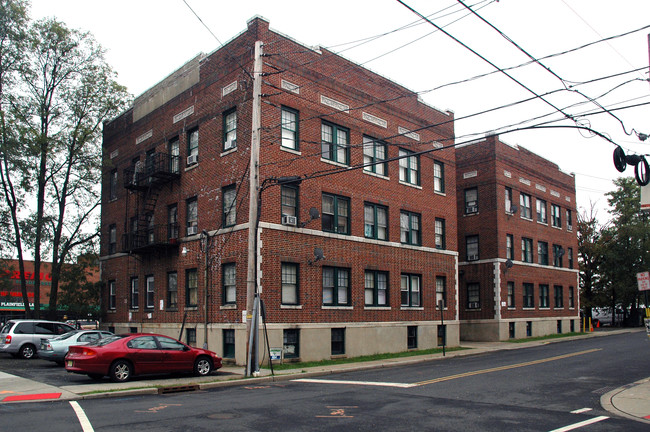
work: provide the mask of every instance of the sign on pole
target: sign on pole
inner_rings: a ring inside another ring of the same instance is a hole
[[[641,200],[640,202],[642,211],[650,212],[650,182],[649,184],[645,186],[641,186]]]
[[[650,291],[650,272],[646,271],[647,272],[643,272],[637,273],[637,279],[638,287],[639,291]]]

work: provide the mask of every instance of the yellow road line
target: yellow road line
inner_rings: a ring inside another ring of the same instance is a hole
[[[447,376],[424,381],[417,382],[410,385],[414,387],[437,383],[460,378],[472,376],[494,372],[518,368],[528,366],[550,362],[595,352],[602,350],[603,349],[592,349],[568,354],[537,360],[515,364],[492,368],[468,372],[460,374]]]

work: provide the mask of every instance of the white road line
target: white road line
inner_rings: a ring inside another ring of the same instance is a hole
[[[391,387],[404,388],[410,388],[416,386],[413,384],[400,383],[378,382],[352,381],[338,380],[312,379],[297,379],[292,381],[296,382],[311,383],[337,384],[352,385],[377,386]]]
[[[582,408],[570,412],[570,413],[575,414],[579,414],[587,412],[592,410],[592,408]]]
[[[76,401],[70,401],[70,404],[75,412],[82,428],[83,432],[95,432],[91,424],[84,411]]]
[[[592,419],[570,425],[550,431],[548,432],[563,432],[570,431],[576,429],[596,423],[610,418],[606,416],[600,416]]]

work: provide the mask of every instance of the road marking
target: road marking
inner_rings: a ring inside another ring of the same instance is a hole
[[[376,386],[392,387],[405,388],[409,388],[415,386],[415,384],[396,383],[382,382],[353,381],[341,380],[332,380],[310,379],[298,379],[294,380],[291,380],[296,382],[311,383],[339,384],[355,385]]]
[[[590,411],[593,409],[591,408],[582,408],[570,412],[570,413],[575,414],[579,414]]]
[[[358,408],[358,406],[327,406],[326,408],[330,410],[330,415],[325,416],[323,415],[317,415],[316,418],[354,418],[354,416],[346,414],[345,409]]]
[[[84,411],[80,406],[77,401],[71,401],[69,402],[76,414],[82,428],[83,432],[95,432],[89,420]]]
[[[465,377],[512,369],[539,364],[555,361],[576,356],[588,354],[602,350],[603,349],[591,349],[583,351],[531,361],[515,364],[480,370],[472,371],[460,374],[452,375],[414,383],[401,383],[379,382],[358,381],[336,380],[314,379],[297,379],[292,381],[296,382],[311,383],[338,384],[373,386],[393,387],[400,388],[409,388],[442,382]]]
[[[413,384],[413,386],[419,386],[436,383],[466,377],[489,373],[540,364],[572,357],[592,353],[603,349],[591,349],[583,351],[557,356],[527,362],[480,370],[454,375],[418,382]]]
[[[144,411],[140,410],[135,410],[135,412],[144,413],[150,412],[152,413],[156,413],[160,411],[170,407],[171,406],[182,406],[182,404],[160,404],[156,407],[153,407],[148,409]]]
[[[599,422],[610,418],[606,416],[600,416],[592,419],[584,421],[556,429],[548,432],[564,432],[573,430]]]

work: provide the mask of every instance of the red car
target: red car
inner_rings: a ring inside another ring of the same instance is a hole
[[[208,350],[191,347],[175,339],[166,336],[154,334],[131,334],[103,338],[94,343],[82,346],[71,346],[65,358],[65,367],[68,372],[88,375],[91,379],[100,379],[107,375],[115,382],[125,382],[135,375],[175,373],[173,372],[192,372],[200,376],[205,376],[218,369],[222,366],[222,359],[215,353]]]

